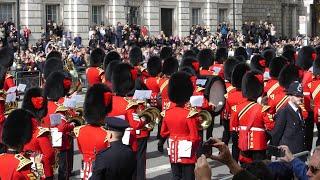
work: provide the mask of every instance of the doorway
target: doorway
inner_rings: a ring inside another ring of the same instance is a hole
[[[174,35],[173,34],[173,14],[174,10],[170,8],[161,8],[161,32],[162,30],[167,37]]]

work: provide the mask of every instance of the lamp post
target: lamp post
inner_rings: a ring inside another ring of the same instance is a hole
[[[233,30],[236,31],[236,23],[235,16],[236,18],[235,11],[235,0],[233,0]]]
[[[16,21],[17,29],[17,35],[18,49],[18,53],[20,53],[20,0],[16,0],[16,4],[17,18],[17,23]]]
[[[126,23],[129,24],[130,8],[129,5],[129,0],[126,0],[126,9],[125,7],[126,15]]]

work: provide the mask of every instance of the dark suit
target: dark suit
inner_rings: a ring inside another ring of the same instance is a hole
[[[122,143],[121,139],[120,141],[111,142],[110,147],[100,152],[96,155],[96,159],[94,163],[93,168],[91,180],[128,180],[132,179],[132,177],[135,171],[136,167],[136,159],[135,155],[129,146],[122,144]]]
[[[276,113],[275,118],[276,121],[275,126],[271,133],[272,135],[272,139],[271,143],[276,146],[283,145],[287,145],[293,154],[305,151],[305,125],[303,119],[300,118],[297,112],[295,112],[293,108],[288,104],[285,107]],[[300,112],[301,118],[302,116]]]

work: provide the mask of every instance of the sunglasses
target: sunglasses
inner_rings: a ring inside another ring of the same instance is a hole
[[[311,173],[315,174],[320,171],[320,168],[319,167],[309,166],[308,165],[308,169],[309,169]]]

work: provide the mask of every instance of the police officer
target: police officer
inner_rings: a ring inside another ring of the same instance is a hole
[[[105,128],[107,131],[107,140],[110,144],[110,146],[100,152],[96,155],[96,159],[93,166],[93,173],[91,179],[92,180],[116,179],[119,180],[130,180],[133,176],[137,165],[135,155],[133,151],[131,150],[130,146],[124,145],[122,142],[122,138],[125,131],[129,126],[127,121],[119,118],[113,117],[106,117],[106,123]]]

